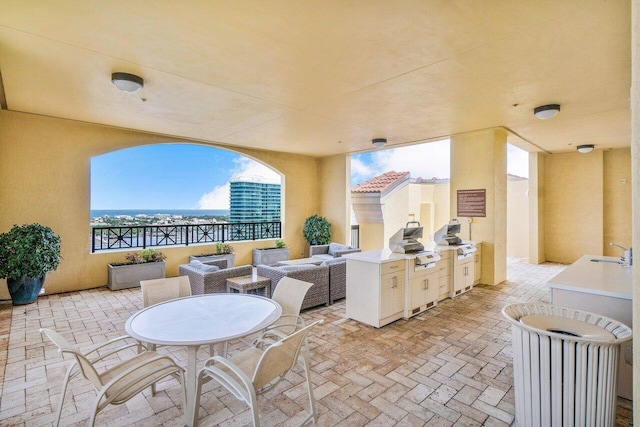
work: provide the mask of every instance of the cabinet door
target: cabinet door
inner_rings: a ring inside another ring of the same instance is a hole
[[[439,275],[437,271],[436,272],[429,274],[426,279],[426,291],[425,295],[424,304],[428,304],[432,302],[436,302],[438,300],[439,292]]]
[[[398,272],[381,276],[381,285],[380,318],[382,319],[404,310],[404,285],[403,280],[404,272]]]
[[[397,281],[398,285],[394,289],[394,311],[392,314],[403,312],[405,307],[405,293],[404,278],[404,274],[403,273],[395,275],[398,277]]]
[[[465,265],[467,266],[465,278],[465,288],[468,287],[472,287],[474,283],[475,277],[475,264],[474,262],[470,262]]]
[[[425,298],[425,291],[427,279],[426,276],[418,276],[420,277],[413,278],[410,283],[410,291],[409,310],[412,310],[424,304]]]

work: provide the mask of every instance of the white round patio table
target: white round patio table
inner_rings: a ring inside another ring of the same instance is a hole
[[[196,362],[196,354],[199,346],[220,343],[252,334],[272,324],[281,316],[282,309],[278,303],[268,298],[249,294],[220,294],[197,295],[171,300],[148,307],[132,315],[125,324],[125,329],[128,334],[139,341],[159,345],[185,346],[187,350],[187,365],[185,375],[187,393],[185,413],[185,424],[189,426],[195,425],[196,411],[194,407],[197,375]]]

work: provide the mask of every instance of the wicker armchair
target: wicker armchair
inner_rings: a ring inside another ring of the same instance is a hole
[[[323,264],[329,266],[329,273],[330,299],[329,303],[333,304],[336,300],[341,299],[346,297],[346,258],[335,258],[331,260],[324,261]]]
[[[184,264],[179,266],[179,276],[189,276],[192,294],[197,295],[205,293],[227,293],[226,280],[229,278],[244,276],[252,274],[252,266],[248,265],[228,268],[225,268],[227,264],[227,260],[216,260],[202,263],[209,266],[218,266],[220,269],[216,271],[206,272],[192,264]]]
[[[343,245],[333,242],[328,245],[311,245],[309,251],[309,256],[322,259],[327,260],[340,257],[345,254],[357,252],[361,252],[361,249],[351,247],[346,245]]]
[[[274,267],[263,265],[257,265],[257,274],[271,279],[271,294],[272,296],[279,281],[284,277],[289,277],[293,278],[314,284],[308,291],[302,303],[301,310],[323,304],[328,305],[330,301],[329,290],[329,266],[318,266],[309,264],[309,265]]]

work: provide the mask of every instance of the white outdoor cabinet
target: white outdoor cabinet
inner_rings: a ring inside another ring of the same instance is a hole
[[[407,261],[407,270],[409,279],[407,289],[405,293],[405,306],[404,317],[409,318],[426,310],[435,306],[438,300],[439,284],[439,271],[435,264],[431,267],[416,271],[410,261]]]
[[[474,285],[476,285],[480,283],[481,279],[481,274],[482,252],[482,244],[480,243],[476,243],[476,250],[474,258]]]
[[[449,298],[452,292],[452,263],[451,258],[452,251],[448,250],[444,250],[438,253],[442,258],[436,264],[436,268],[438,271],[439,276],[438,281],[438,301],[441,301],[447,298]]]
[[[475,277],[474,272],[474,255],[473,253],[462,259],[454,253],[452,255],[454,263],[453,286],[451,297],[455,297],[471,290],[473,286]]]
[[[405,301],[405,258],[384,251],[363,252],[357,259],[352,257],[359,254],[352,254],[346,255],[347,261],[346,308],[347,317],[375,327],[380,327],[399,319],[403,317]]]

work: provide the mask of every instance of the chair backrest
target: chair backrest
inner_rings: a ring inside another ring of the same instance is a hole
[[[91,361],[84,356],[76,346],[72,344],[57,332],[50,329],[43,328],[39,331],[45,334],[59,349],[59,353],[69,353],[75,357],[83,376],[92,383],[96,390],[100,390],[104,384],[103,384],[100,376]]]
[[[188,276],[179,276],[175,277],[140,281],[143,298],[143,306],[146,307],[169,300],[192,295]]]
[[[299,315],[303,300],[307,292],[313,285],[313,283],[307,282],[289,277],[283,277],[278,283],[272,296],[272,299],[280,304],[283,315]]]
[[[256,391],[260,389],[275,379],[283,375],[293,367],[298,359],[301,347],[310,331],[315,325],[322,322],[322,320],[318,320],[281,340],[271,345],[265,349],[258,362],[252,378],[252,382]]]

